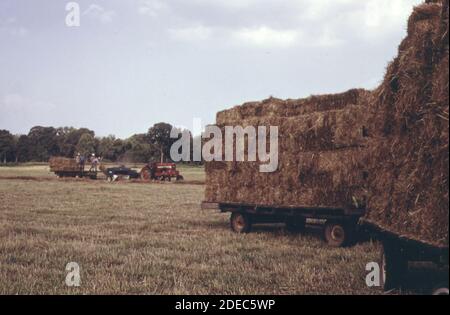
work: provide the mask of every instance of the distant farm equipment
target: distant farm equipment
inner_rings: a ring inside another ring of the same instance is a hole
[[[85,171],[85,165],[79,163],[74,159],[59,157],[52,157],[49,161],[50,171],[55,173],[58,178],[70,177],[75,178],[82,178],[97,179],[97,171],[89,170]]]
[[[99,173],[103,173],[106,177],[107,181],[112,182],[119,180],[133,180],[154,181],[172,181],[172,179],[179,181],[184,179],[178,170],[175,163],[149,163],[142,168],[140,172],[124,165],[111,167],[106,167],[104,164],[100,165],[99,170],[92,168],[88,169],[86,165],[73,158],[53,157],[49,161],[50,171],[55,173],[59,179],[64,177],[73,178],[82,178],[97,179]]]
[[[170,181],[174,179],[178,181],[185,179],[176,168],[176,163],[149,163],[141,169],[140,178],[143,180],[150,181],[148,180]]]
[[[125,180],[134,179],[138,179],[140,174],[136,171],[126,167],[122,165],[123,166],[108,168],[102,168],[103,173],[104,173],[107,178],[108,181],[111,182],[121,179],[127,179]]]

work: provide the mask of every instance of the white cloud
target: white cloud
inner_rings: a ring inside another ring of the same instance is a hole
[[[91,4],[83,13],[83,14],[92,18],[98,20],[102,23],[105,24],[111,23],[113,19],[116,15],[115,11],[111,10],[107,10],[100,6],[96,4]]]
[[[169,29],[169,33],[172,38],[176,40],[185,41],[204,41],[210,39],[213,33],[213,29],[200,25],[197,26],[184,28],[173,29]]]
[[[405,22],[412,11],[413,6],[420,4],[424,0],[367,0],[363,1],[357,0],[303,0],[304,7],[300,14],[300,20],[326,27],[343,33],[345,38],[345,32],[351,31],[351,34],[356,33],[365,38],[371,39],[376,38],[381,38],[390,33],[397,32]]]
[[[363,16],[366,28],[372,32],[384,33],[389,30],[399,26],[405,22],[411,13],[413,5],[423,2],[419,0],[408,1],[400,0],[371,0],[366,3]]]
[[[169,7],[167,3],[160,0],[141,0],[138,7],[138,12],[139,14],[154,17],[158,16],[161,12],[168,9]]]
[[[265,46],[288,47],[294,45],[299,39],[301,34],[299,31],[293,30],[277,30],[270,28],[266,26],[262,26],[257,28],[245,28],[238,30],[233,33],[233,37],[240,42],[243,43],[259,46]]]
[[[7,111],[11,111],[20,110],[20,111],[27,110],[31,110],[33,109],[37,111],[45,109],[50,110],[57,108],[54,104],[47,102],[38,101],[32,100],[19,94],[14,94],[9,94],[5,95],[0,103],[1,108]]]
[[[57,120],[60,113],[59,109],[55,104],[32,99],[22,95],[11,93],[3,96],[0,100],[0,123],[3,128],[14,130],[20,127],[43,124],[47,123],[51,125],[53,123],[58,124]]]
[[[189,0],[198,5],[202,5],[206,4],[210,5],[212,4],[221,7],[226,8],[239,9],[248,8],[266,2],[266,3],[271,0],[213,0],[215,1],[207,0]]]
[[[11,36],[18,37],[24,37],[29,34],[29,30],[25,27],[17,24],[17,22],[16,18],[12,17],[2,20],[0,18],[0,34],[7,34]]]
[[[322,30],[320,35],[319,36],[315,38],[311,37],[310,38],[309,42],[310,46],[323,47],[332,47],[340,45],[344,43],[344,42],[345,41],[338,37],[336,33],[329,27],[325,26]]]

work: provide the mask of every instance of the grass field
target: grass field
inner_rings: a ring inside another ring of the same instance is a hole
[[[368,288],[365,283],[365,264],[378,258],[378,247],[377,243],[368,242],[344,249],[331,249],[324,244],[317,231],[303,235],[287,233],[282,226],[256,228],[256,232],[246,235],[238,235],[231,232],[228,225],[228,216],[200,208],[204,190],[204,185],[108,183],[104,181],[77,181],[2,179],[2,176],[27,175],[30,171],[37,176],[50,176],[43,165],[0,169],[0,294],[298,294],[380,294],[381,290]],[[81,269],[81,287],[75,288],[65,286],[65,265],[70,262],[77,262]],[[202,168],[187,168],[182,171],[190,179],[200,179],[204,176]]]

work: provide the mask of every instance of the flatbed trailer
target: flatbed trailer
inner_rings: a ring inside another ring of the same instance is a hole
[[[231,213],[230,222],[231,229],[237,233],[250,233],[253,224],[270,223],[285,223],[289,229],[294,229],[300,231],[305,228],[307,219],[323,220],[325,222],[324,237],[328,244],[333,247],[340,247],[352,244],[355,240],[359,220],[365,213],[365,209],[348,209],[337,207],[319,207],[297,206],[272,206],[248,204],[236,203],[215,203],[206,201],[202,203],[202,209],[218,210],[222,213]]]
[[[70,177],[73,178],[88,178],[96,181],[98,172],[94,171],[70,170],[72,171],[53,171],[59,179],[60,178]]]
[[[360,220],[361,228],[381,242],[381,251],[379,260],[379,264],[381,273],[381,285],[385,291],[401,288],[405,283],[408,270],[408,266],[409,262],[432,262],[439,266],[445,266],[448,270],[449,258],[448,246],[438,246],[417,240],[411,238],[407,236],[397,234],[382,228],[371,222],[364,219]],[[444,283],[440,283],[435,289],[433,294],[438,295],[449,295],[449,290],[448,277]]]

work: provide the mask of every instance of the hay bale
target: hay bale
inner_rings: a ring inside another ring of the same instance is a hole
[[[371,117],[373,123],[373,138],[370,142],[368,154],[370,155],[368,212],[365,219],[382,228],[403,236],[436,246],[448,246],[449,198],[448,192],[449,186],[449,127],[448,123],[449,103],[449,57],[448,34],[449,1],[430,1],[415,8],[409,20],[407,38],[400,44],[398,57],[389,65],[383,84],[374,92],[375,99]]]
[[[306,100],[290,101],[282,101],[275,99],[258,103],[245,104],[242,108],[238,107],[219,113],[217,119],[223,133],[225,126],[279,126],[279,167],[275,173],[262,173],[258,170],[262,162],[214,162],[206,163],[206,200],[212,202],[229,202],[284,206],[306,206],[359,207],[365,204],[365,185],[364,144],[367,142],[364,131],[367,124],[366,113],[367,109],[366,98],[368,94],[358,89],[335,96],[313,97]],[[254,112],[261,112],[257,116]]]
[[[73,159],[66,158],[60,157],[51,157],[49,160],[50,171],[55,172],[75,172],[79,171],[80,167],[78,163]]]
[[[285,151],[280,155],[279,168],[275,173],[259,173],[259,162],[215,162],[207,163],[206,199],[211,202],[229,202],[271,205],[300,206],[313,206],[360,207],[365,204],[365,181],[364,148],[352,148],[340,150],[294,153]]]
[[[316,96],[312,96],[308,98],[295,100],[283,100],[275,98],[271,98],[258,102],[250,102],[218,113],[216,123],[219,125],[229,124],[233,125],[240,124],[244,119],[259,117],[290,117],[317,112],[342,109],[350,105],[362,104],[362,101],[368,97],[369,92],[362,89],[355,89],[339,94],[335,94]]]

